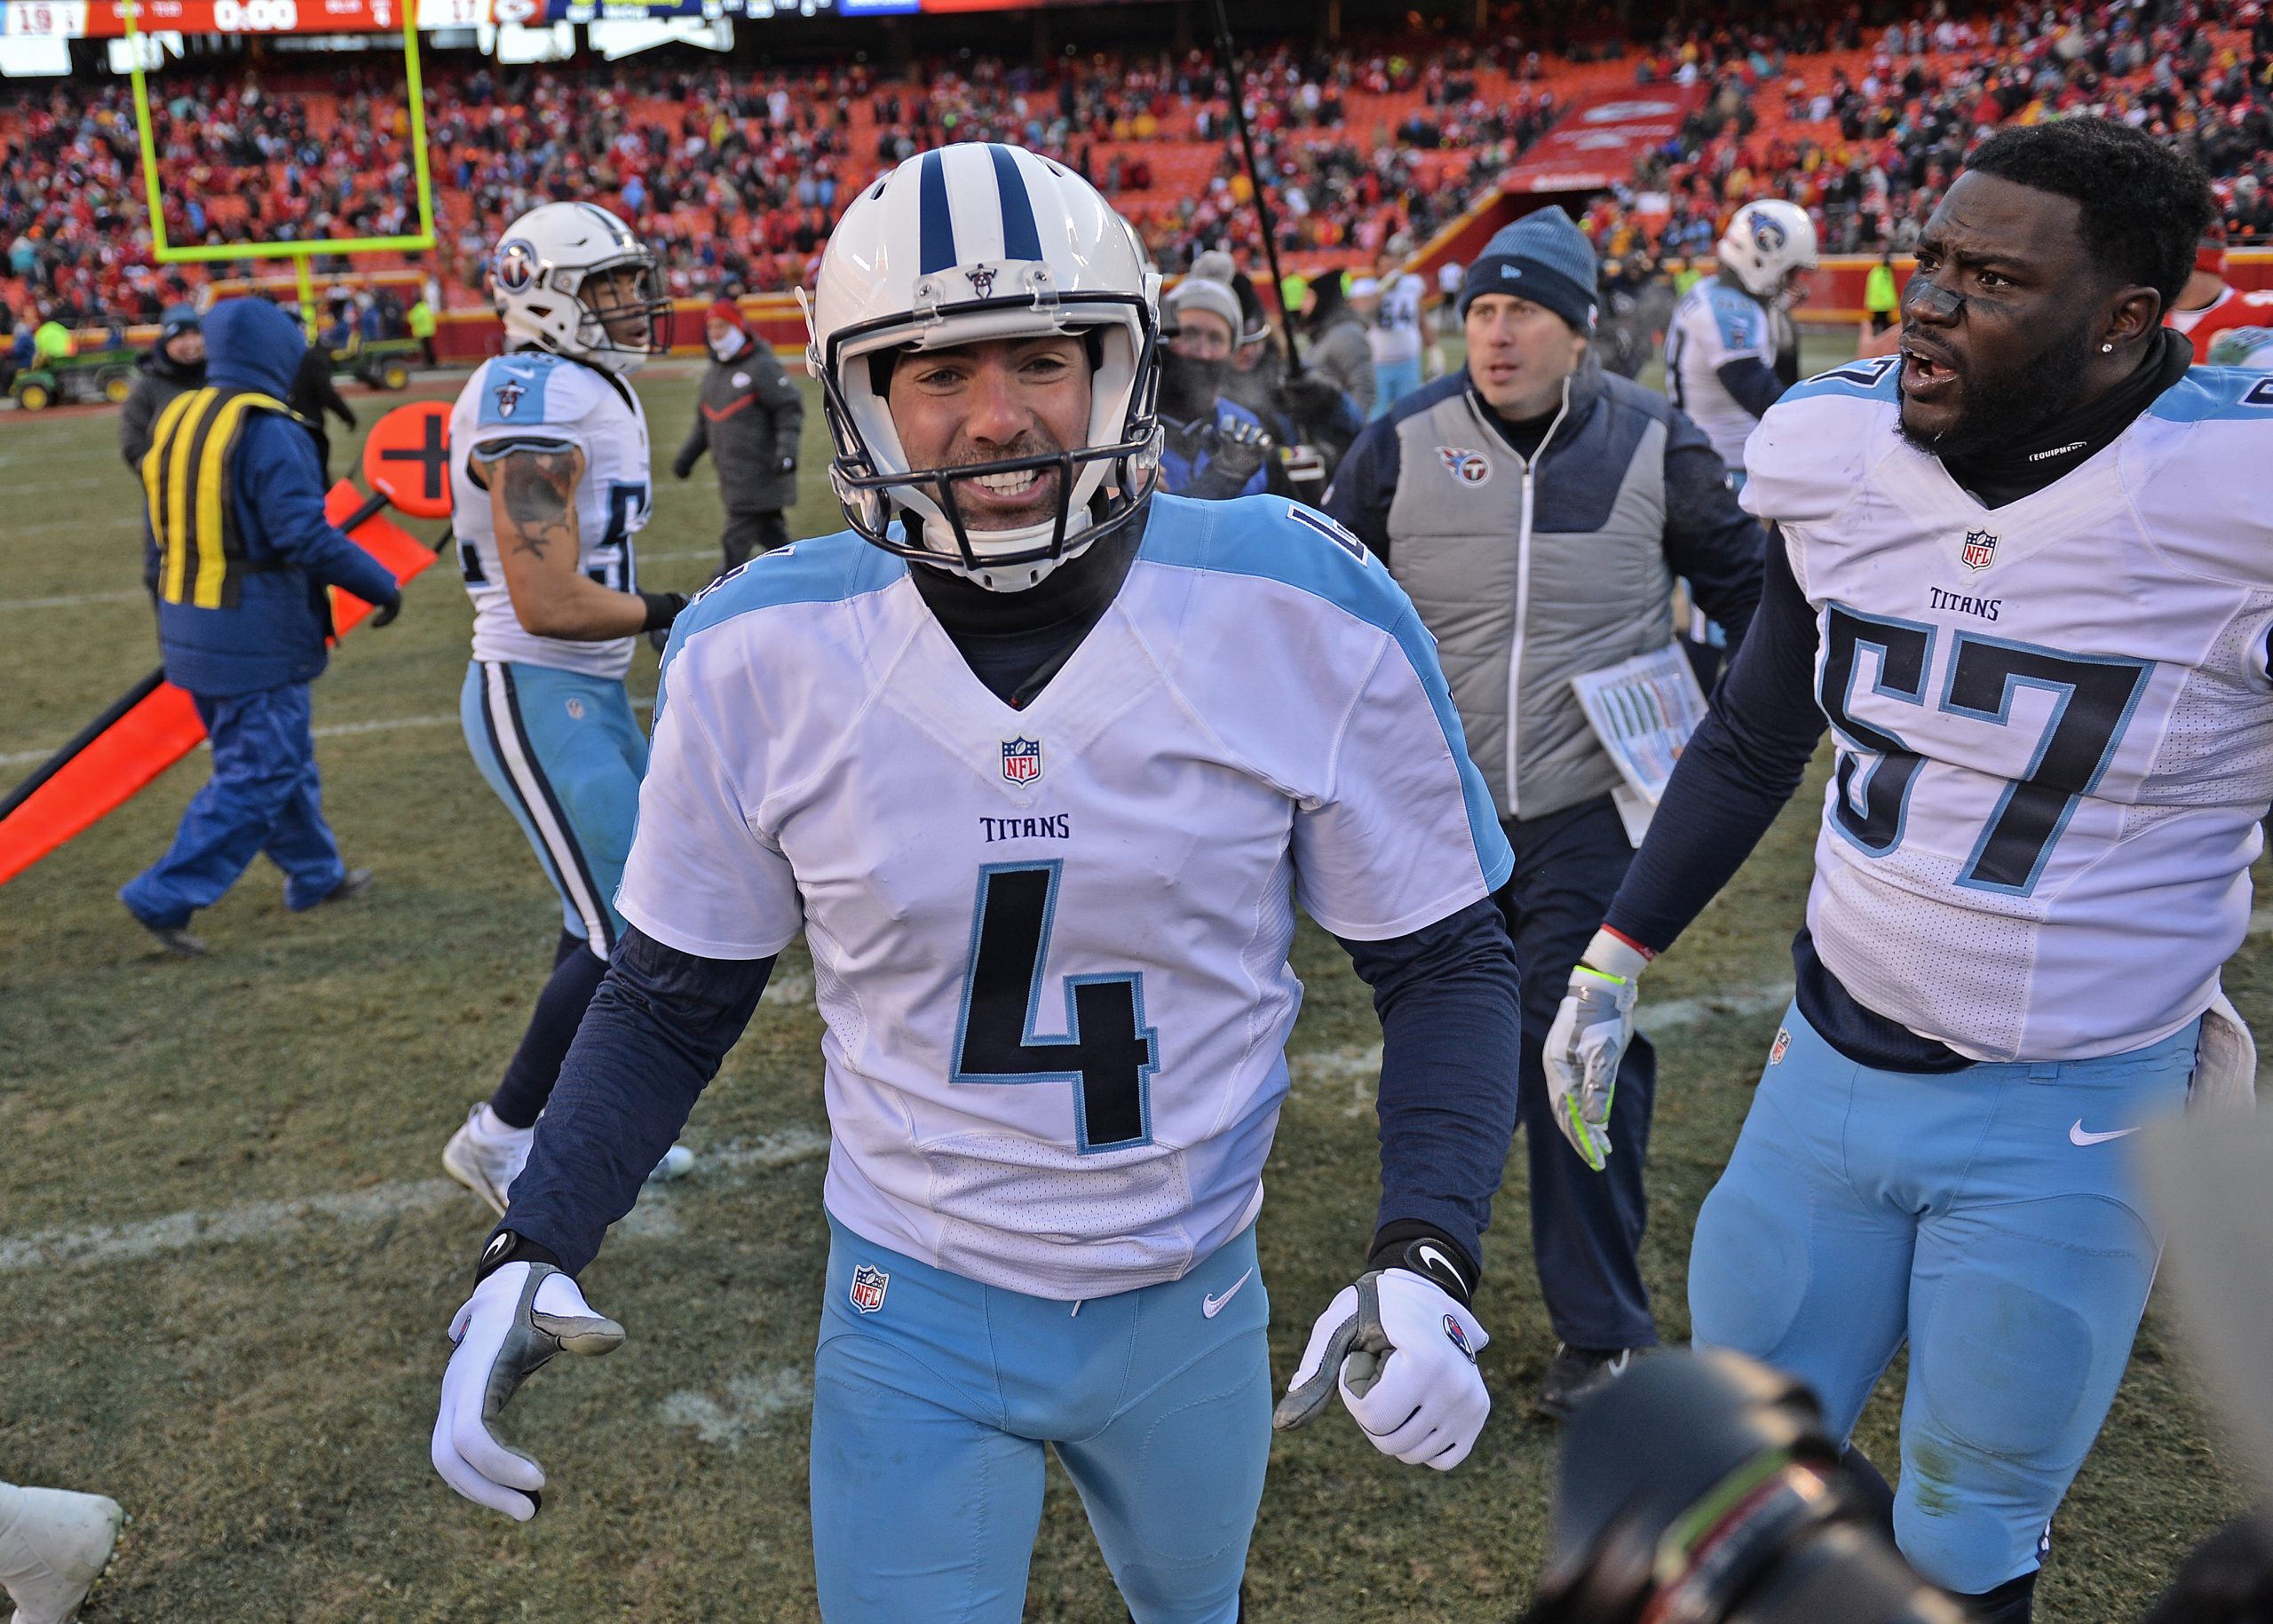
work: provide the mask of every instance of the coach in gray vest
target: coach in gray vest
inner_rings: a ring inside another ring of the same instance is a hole
[[[1567,980],[1627,868],[1632,846],[1611,792],[1621,778],[1576,701],[1572,678],[1664,647],[1672,640],[1671,581],[1684,575],[1705,610],[1739,638],[1758,598],[1764,538],[1726,487],[1725,470],[1701,431],[1662,397],[1604,370],[1588,351],[1596,320],[1596,265],[1591,245],[1561,210],[1548,207],[1501,230],[1469,271],[1457,303],[1469,346],[1465,368],[1408,396],[1365,430],[1338,471],[1324,505],[1387,563],[1436,638],[1472,757],[1490,788],[1517,860],[1500,902],[1516,944],[1525,992],[1519,1113],[1527,1132],[1535,1264],[1560,1347],[1538,1396],[1539,1408],[1557,1416],[1624,1370],[1628,1352],[1658,1341],[1636,1256],[1646,1211],[1642,1174],[1654,1081],[1654,1054],[1639,1037],[1626,1052],[1613,1098],[1613,1159],[1596,1173],[1552,1125],[1540,1050]]]

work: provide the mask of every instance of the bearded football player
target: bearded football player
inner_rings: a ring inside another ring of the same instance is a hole
[[[1490,897],[1511,865],[1428,639],[1404,594],[1358,543],[1320,516],[1270,496],[1204,504],[1157,495],[1158,281],[1132,231],[1085,180],[1008,145],[963,144],[914,156],[858,195],[827,246],[809,320],[849,530],[758,558],[705,591],[672,630],[638,828],[617,903],[627,926],[455,1330],[432,1458],[460,1493],[523,1520],[547,1474],[498,1436],[499,1410],[522,1378],[558,1351],[604,1352],[625,1334],[586,1303],[576,1279],[752,1014],[777,955],[802,932],[813,956],[832,1141],[825,1196],[831,1241],[815,1374],[810,1485],[819,1597],[829,1624],[1018,1620],[1052,1446],[1078,1485],[1110,1570],[1139,1624],[1232,1624],[1274,1422],[1255,1229],[1300,989],[1287,963],[1298,902],[1347,947],[1382,1017],[1382,1195],[1374,1241],[1318,1322],[1277,1420],[1299,1426],[1339,1397],[1381,1451],[1448,1470],[1472,1449],[1490,1405],[1477,1367],[1480,1241],[1514,1122],[1518,1017],[1514,957]]]
[[[1913,1565],[1991,1620],[2026,1620],[2052,1517],[2111,1406],[2155,1271],[2161,1238],[2133,1177],[2130,1137],[2158,1113],[2246,1100],[2255,1059],[2219,978],[2246,928],[2259,820],[2273,794],[2273,529],[2257,473],[2273,456],[2273,379],[2206,368],[2160,318],[2185,282],[2214,202],[2202,171],[2152,139],[2111,121],[2081,118],[1998,133],[1984,144],[1926,225],[1903,304],[1901,353],[1828,372],[1783,396],[1748,441],[1742,504],[1775,527],[1760,611],[1569,991],[1546,1048],[1550,1085],[1574,1143],[1599,1137],[1643,973],[1733,874],[1795,788],[1826,722],[1836,741],[1789,1008],[1730,1162],[1699,1215],[1689,1279],[1695,1339],[1778,1364],[1815,1388],[1835,1437],[1848,1432],[1896,1351],[1909,1345],[1895,1533]]]

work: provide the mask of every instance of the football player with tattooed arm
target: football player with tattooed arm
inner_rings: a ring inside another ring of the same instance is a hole
[[[618,901],[628,924],[454,1331],[432,1459],[461,1494],[524,1521],[548,1476],[495,1429],[518,1383],[558,1351],[606,1352],[625,1332],[585,1303],[577,1279],[751,1016],[778,954],[802,932],[814,960],[832,1145],[824,1197],[831,1239],[815,1372],[810,1483],[819,1597],[828,1624],[1011,1624],[1022,1615],[1050,1446],[1075,1481],[1118,1588],[1138,1624],[1233,1624],[1274,1422],[1255,1229],[1300,989],[1287,962],[1298,901],[1350,951],[1382,1017],[1382,1201],[1374,1235],[1317,1322],[1277,1422],[1297,1427],[1339,1398],[1384,1454],[1442,1470],[1465,1459],[1485,1421],[1479,1248],[1513,1122],[1518,995],[1513,952],[1491,898],[1510,862],[1427,638],[1402,590],[1340,527],[1280,497],[1200,503],[1157,493],[1158,283],[1132,231],[1078,175],[1019,147],[971,143],[918,154],[862,190],[831,235],[810,319],[850,530],[766,554],[706,591],[672,631],[638,831]]]
[[[1902,306],[1901,353],[1833,370],[1786,393],[1748,442],[1743,504],[1775,527],[1760,610],[1565,997],[1546,1050],[1558,1120],[1577,1143],[1602,1142],[1642,974],[1730,877],[1798,785],[1827,720],[1836,745],[1789,1007],[1730,1163],[1699,1213],[1689,1271],[1694,1339],[1779,1365],[1816,1390],[1834,1437],[1848,1433],[1895,1352],[1910,1350],[1893,1529],[1911,1564],[1992,1621],[2026,1620],[2052,1518],[2112,1404],[2157,1264],[2161,1237],[2134,1182],[2126,1140],[2158,1113],[2246,1105],[2256,1069],[2249,1036],[2220,991],[2220,968],[2245,935],[2260,818],[2273,797],[2273,526],[2257,473],[2273,456],[2273,387],[2257,375],[2191,366],[2190,344],[2159,321],[2185,281],[2214,202],[2196,165],[2118,122],[2083,117],[1994,134],[1928,221]]]
[[[479,772],[514,816],[561,899],[564,926],[551,952],[551,970],[519,1046],[490,1099],[475,1105],[443,1150],[444,1168],[502,1215],[574,1034],[624,927],[613,901],[630,840],[648,749],[623,684],[638,635],[664,631],[687,601],[682,594],[639,591],[631,538],[650,516],[649,440],[643,407],[625,379],[669,345],[669,309],[653,256],[614,215],[588,203],[548,202],[508,226],[492,258],[489,286],[507,329],[507,353],[478,367],[455,406],[451,422],[453,528],[474,616],[472,657],[461,693],[461,721]],[[689,1153],[667,1144],[649,1167],[666,1178],[691,1166]]]

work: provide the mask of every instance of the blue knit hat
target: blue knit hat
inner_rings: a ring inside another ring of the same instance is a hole
[[[1580,334],[1592,334],[1596,320],[1597,260],[1592,245],[1561,207],[1549,206],[1537,210],[1496,232],[1467,273],[1456,305],[1463,318],[1474,299],[1486,293],[1512,295],[1555,312]]]

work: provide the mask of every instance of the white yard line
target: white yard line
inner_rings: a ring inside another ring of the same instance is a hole
[[[456,713],[435,714],[323,725],[312,729],[312,736],[319,740],[384,733],[406,729],[460,725],[461,718]],[[46,761],[59,746],[46,749],[0,753],[0,766],[34,764]],[[652,709],[653,699],[635,696],[630,702],[635,712]]]
[[[125,1224],[43,1230],[18,1238],[0,1238],[0,1274],[139,1259],[199,1248],[268,1240],[328,1225],[362,1229],[455,1203],[477,1210],[475,1199],[450,1179],[382,1184],[365,1190],[234,1205],[210,1211],[189,1211]],[[744,1145],[732,1145],[703,1153],[692,1178],[698,1184],[805,1161],[827,1152],[828,1137],[812,1129],[796,1128]],[[661,1239],[677,1232],[670,1209],[678,1193],[665,1185],[646,1194],[634,1216],[647,1215],[644,1222],[628,1221],[622,1230],[628,1238]]]
[[[130,590],[12,599],[0,599],[0,611],[51,609],[91,605],[147,601],[147,592]]]
[[[380,1184],[367,1190],[243,1204],[122,1224],[38,1231],[18,1238],[0,1237],[0,1274],[141,1258],[196,1248],[264,1240],[325,1224],[366,1227],[471,1197],[450,1180]],[[1303,1094],[1327,1089],[1343,1094],[1342,1113],[1356,1117],[1373,1111],[1382,1049],[1377,1042],[1289,1054],[1291,1086]],[[1713,1018],[1760,1016],[1781,1010],[1793,994],[1789,983],[1766,982],[1699,997],[1641,1003],[1636,1024],[1644,1034],[1659,1037]],[[713,1181],[806,1161],[828,1151],[828,1136],[817,1129],[796,1128],[753,1142],[704,1150],[688,1185],[696,1190]],[[730,1384],[729,1406],[697,1394],[675,1394],[665,1401],[667,1418],[713,1441],[739,1441],[772,1411],[756,1414]],[[625,1240],[668,1240],[679,1234],[678,1192],[667,1184],[649,1192],[618,1230]],[[810,972],[793,970],[768,987],[764,1003],[796,1007],[810,1005],[813,992]],[[2273,907],[2253,912],[2249,927],[2252,936],[2273,930]],[[453,717],[345,726],[374,732],[380,726],[455,722]]]

